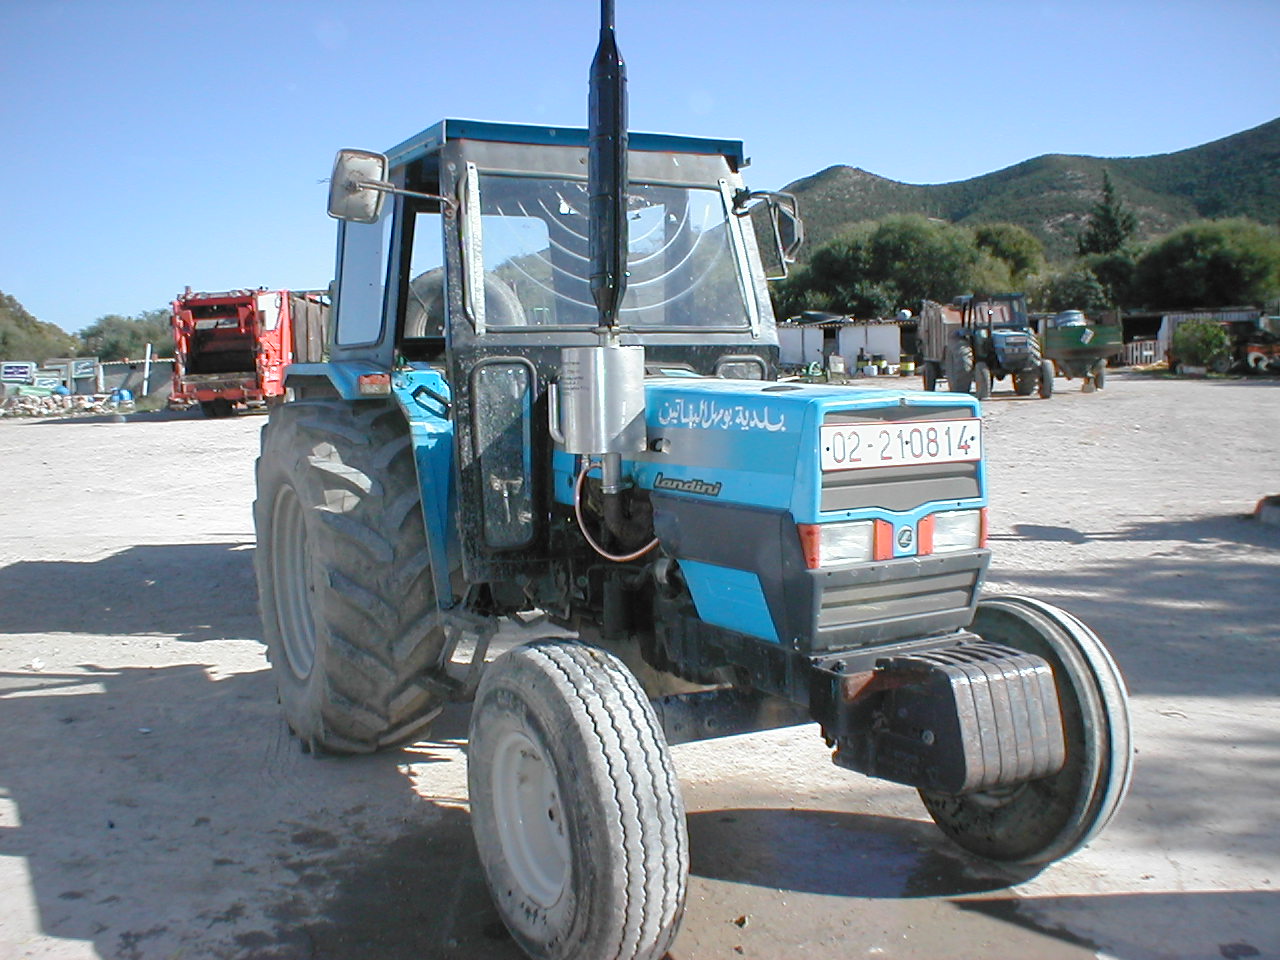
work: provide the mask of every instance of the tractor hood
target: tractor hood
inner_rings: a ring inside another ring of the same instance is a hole
[[[633,458],[631,476],[639,488],[661,493],[787,511],[798,519],[815,518],[839,505],[822,495],[836,477],[870,477],[914,467],[897,454],[911,454],[912,430],[916,429],[921,463],[931,462],[926,449],[937,451],[938,433],[926,442],[930,422],[972,421],[979,416],[977,401],[968,396],[885,389],[855,389],[847,386],[692,378],[657,378],[646,381],[646,424],[650,450]],[[835,455],[857,459],[831,431],[836,424],[857,425],[857,441],[866,457],[853,469],[830,470]]]

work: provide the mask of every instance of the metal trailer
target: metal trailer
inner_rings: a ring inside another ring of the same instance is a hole
[[[1040,335],[1044,357],[1053,363],[1056,373],[1068,379],[1082,378],[1086,390],[1105,388],[1107,359],[1123,354],[1123,327],[1118,323],[1107,324],[1090,322],[1080,310],[1069,310],[1044,319]]]
[[[265,639],[287,723],[308,751],[357,754],[421,738],[448,701],[472,700],[468,773],[473,833],[494,904],[516,941],[534,958],[663,957],[684,913],[689,847],[671,744],[814,720],[843,767],[916,787],[931,817],[962,847],[998,862],[1043,863],[1068,855],[1094,836],[1116,811],[1130,778],[1131,752],[1124,682],[1099,638],[1071,614],[1034,599],[980,595],[988,560],[982,420],[971,396],[778,382],[779,345],[750,216],[760,217],[781,254],[793,254],[795,210],[789,198],[747,191],[741,142],[629,132],[609,0],[604,0],[588,130],[444,120],[388,151],[340,151],[331,183],[330,212],[339,218],[334,332],[327,362],[289,367],[290,400],[271,409],[257,465],[255,561]],[[487,655],[500,621],[537,611],[574,633]]]
[[[292,362],[315,362],[321,360],[328,312],[327,291],[239,290],[219,292],[193,292],[189,287],[171,303],[174,338],[173,386],[169,405],[179,407],[198,404],[207,417],[230,416],[236,407],[265,405],[283,400],[285,368]]]

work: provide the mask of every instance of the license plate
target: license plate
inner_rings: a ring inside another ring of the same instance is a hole
[[[821,468],[823,472],[888,466],[971,461],[981,460],[981,420],[975,419],[919,421],[908,423],[868,423],[827,425],[821,426]]]

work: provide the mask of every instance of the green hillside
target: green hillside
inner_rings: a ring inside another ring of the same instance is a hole
[[[1108,171],[1123,203],[1139,218],[1138,241],[1148,240],[1192,220],[1209,217],[1245,216],[1263,223],[1280,223],[1280,119],[1208,144],[1175,153],[1145,157],[1112,159],[1066,155],[1045,155],[981,177],[940,185],[913,185],[896,182],[850,166],[834,166],[787,186],[799,197],[811,251],[854,224],[900,213],[915,213],[968,225],[990,222],[1011,222],[1025,227],[1041,239],[1051,260],[1062,260],[1075,253],[1075,238],[1100,195],[1103,171]]]

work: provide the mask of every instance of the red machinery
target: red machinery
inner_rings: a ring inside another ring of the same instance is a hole
[[[172,302],[175,357],[171,406],[187,406],[198,402],[207,417],[229,416],[237,405],[263,405],[284,397],[284,370],[290,362],[316,362],[321,361],[328,310],[327,291],[239,290],[220,292],[193,292],[190,287]]]

